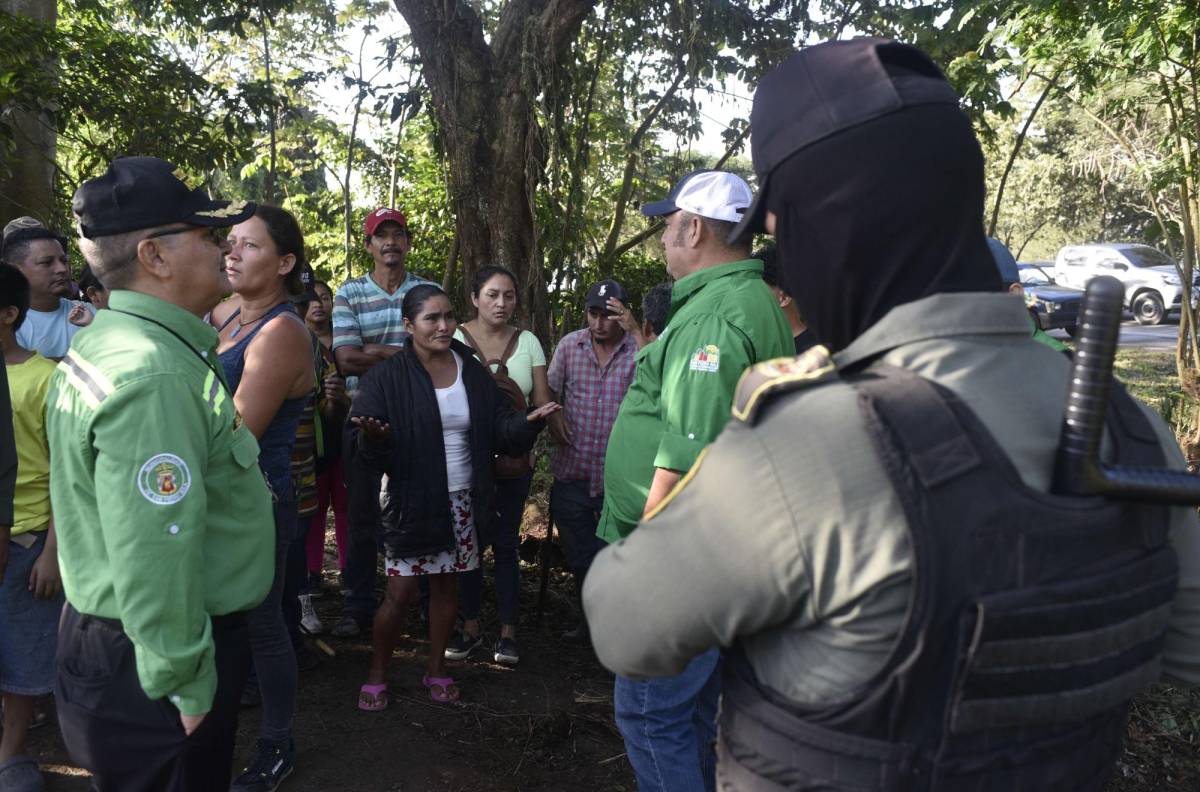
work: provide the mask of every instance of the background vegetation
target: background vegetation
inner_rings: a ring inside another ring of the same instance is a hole
[[[299,215],[318,271],[335,284],[368,268],[359,233],[364,212],[383,203],[403,207],[416,231],[411,267],[463,296],[463,283],[481,265],[501,262],[518,272],[524,283],[523,319],[549,343],[578,324],[581,292],[591,280],[614,273],[635,295],[664,278],[655,231],[636,211],[638,203],[661,196],[676,178],[695,167],[721,164],[752,178],[746,152],[748,99],[756,79],[797,47],[828,38],[876,34],[912,42],[929,51],[957,87],[989,153],[988,228],[1024,260],[1048,259],[1067,242],[1144,241],[1172,254],[1188,282],[1195,267],[1200,226],[1195,159],[1200,145],[1200,0],[1081,3],[1074,0],[674,0],[665,4],[618,0],[232,0],[221,5],[189,0],[0,0],[0,221],[29,212],[66,227],[73,188],[118,153],[152,154],[173,160],[223,196],[277,202]],[[1184,389],[1194,390],[1199,353],[1194,308],[1183,316],[1176,363]]]

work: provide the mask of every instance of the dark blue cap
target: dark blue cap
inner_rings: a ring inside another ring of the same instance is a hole
[[[252,217],[257,206],[250,202],[242,201],[234,203],[211,199],[201,186],[191,187],[185,180],[185,174],[169,162],[153,157],[123,157],[113,161],[103,175],[83,183],[74,194],[72,209],[78,220],[81,235],[86,238],[102,237],[177,223],[185,223],[197,226],[225,227],[234,225]]]

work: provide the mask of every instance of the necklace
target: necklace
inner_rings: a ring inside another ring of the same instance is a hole
[[[237,327],[230,333],[230,338],[236,338],[242,328],[248,325],[261,321],[272,309],[268,309],[265,313],[252,320],[245,320],[240,316],[241,310],[240,307],[235,315],[237,319]]]

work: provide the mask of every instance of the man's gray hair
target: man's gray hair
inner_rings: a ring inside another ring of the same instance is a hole
[[[709,218],[686,210],[682,210],[686,218],[696,217],[702,222],[720,245],[731,250],[740,251],[744,249],[748,255],[750,248],[749,242],[729,245],[726,241],[739,223]],[[681,225],[678,236],[680,241],[682,240],[683,230]]]
[[[139,243],[158,228],[149,228],[113,235],[103,236],[90,239],[80,236],[78,241],[81,252],[97,279],[109,290],[126,288],[135,277]]]

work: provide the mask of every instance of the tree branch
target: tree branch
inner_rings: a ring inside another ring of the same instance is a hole
[[[992,212],[987,232],[989,236],[994,236],[1007,180],[1018,156],[1030,127],[1042,105],[1057,85],[1057,81],[1065,67],[1060,65],[1047,82],[1046,86],[1034,105],[1019,133],[1008,158],[996,191]]]
[[[631,138],[627,148],[627,156],[621,183],[612,220],[607,234],[601,258],[606,260],[613,256],[618,246],[619,236],[624,223],[627,206],[632,193],[632,188],[642,141],[646,134],[665,106],[678,90],[687,74],[686,62],[680,59],[677,73],[671,84],[647,114]]]

